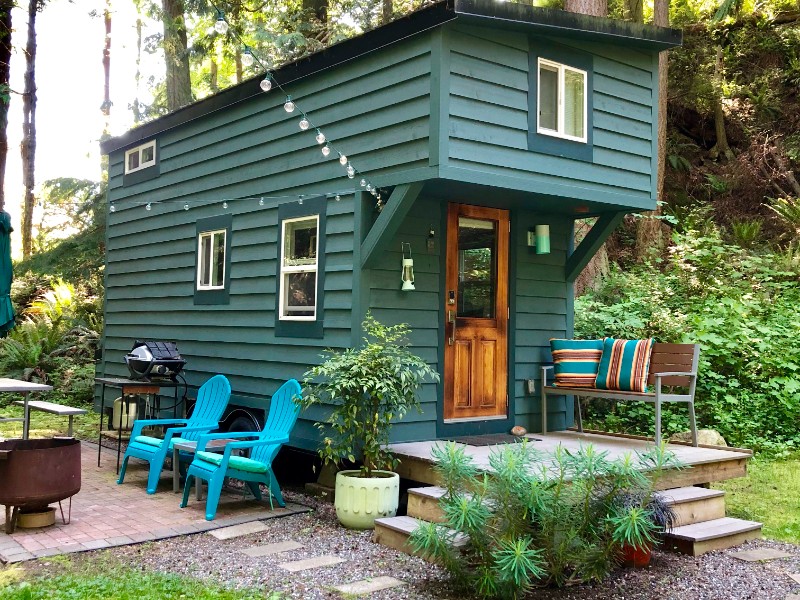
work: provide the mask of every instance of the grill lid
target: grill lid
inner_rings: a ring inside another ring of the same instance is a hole
[[[125,361],[129,369],[132,380],[152,377],[173,378],[181,371],[186,362],[179,353],[175,342],[157,341],[142,341],[136,340],[130,353],[125,356]]]

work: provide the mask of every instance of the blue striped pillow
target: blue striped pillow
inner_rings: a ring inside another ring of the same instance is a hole
[[[594,388],[603,349],[603,340],[550,339],[550,343],[554,363],[555,387]]]
[[[607,337],[604,341],[602,356],[596,380],[596,389],[602,389],[641,392],[646,391],[651,351],[654,342],[653,338],[642,340],[619,340]]]

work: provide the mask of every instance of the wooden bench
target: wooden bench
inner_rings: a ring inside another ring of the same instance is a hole
[[[29,410],[37,410],[61,416],[69,416],[67,437],[72,437],[73,433],[73,416],[78,415],[86,414],[87,410],[79,408],[43,401],[28,401],[27,405]],[[15,404],[24,406],[25,401],[14,401]]]
[[[589,388],[580,388],[558,387],[547,384],[547,372],[554,366],[543,366],[541,372],[542,377],[541,382],[542,433],[547,433],[547,397],[553,395],[572,395],[576,397],[575,404],[577,410],[578,430],[583,433],[581,409],[578,397],[651,402],[655,404],[655,440],[661,441],[661,404],[667,402],[685,402],[688,406],[693,446],[698,446],[694,403],[699,357],[699,344],[676,344],[654,343],[652,350],[648,378],[648,387],[652,386],[654,391],[645,393]],[[664,388],[685,388],[688,393],[674,393],[674,389],[664,390]]]

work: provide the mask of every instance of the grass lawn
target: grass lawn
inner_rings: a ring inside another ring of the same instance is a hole
[[[0,599],[9,600],[161,600],[167,598],[181,598],[203,600],[277,600],[280,596],[257,589],[234,589],[183,576],[161,573],[144,573],[125,566],[108,554],[99,554],[88,560],[74,560],[65,556],[59,556],[40,561],[30,571],[25,567],[13,566],[0,569]]]
[[[800,468],[800,455],[790,459],[777,461],[753,459],[748,463],[748,477],[718,483],[715,487],[726,491],[726,505],[729,516],[758,521],[763,523],[763,533],[767,538],[795,543],[800,543]]]

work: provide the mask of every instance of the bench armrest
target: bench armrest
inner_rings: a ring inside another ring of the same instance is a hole
[[[694,372],[660,372],[656,373],[652,373],[653,376],[658,378],[662,377],[673,376],[677,376],[696,377],[697,374]]]
[[[542,365],[541,368],[541,382],[540,384],[543,388],[547,386],[547,371],[554,369],[554,365]]]

